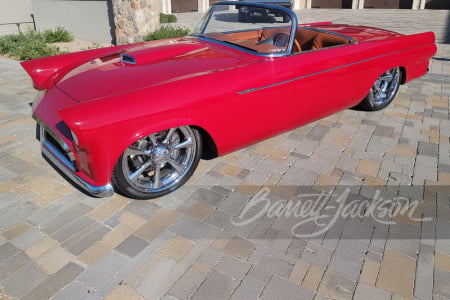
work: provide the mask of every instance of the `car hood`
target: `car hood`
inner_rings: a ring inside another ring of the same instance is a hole
[[[336,24],[328,24],[324,25],[314,25],[313,27],[321,30],[333,32],[350,38],[358,42],[364,42],[380,40],[399,37],[404,35],[399,33],[383,29],[365,26],[359,26]]]
[[[239,67],[253,63],[261,59],[261,58],[217,44],[194,38],[175,39],[158,41],[141,44],[125,51],[112,54],[92,60],[75,68],[67,74],[58,82],[57,87],[65,93],[69,95],[79,102],[84,102],[133,91],[167,83],[204,75],[214,72]]]

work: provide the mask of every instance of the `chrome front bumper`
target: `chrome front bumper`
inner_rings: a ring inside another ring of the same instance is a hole
[[[74,162],[74,157],[66,143],[54,133],[52,131],[46,124],[37,119],[39,128],[39,139],[41,143],[42,154],[60,171],[83,190],[92,195],[98,197],[110,197],[115,193],[111,184],[100,186],[95,186],[88,183],[76,174],[76,165]],[[52,136],[51,140],[48,135]]]

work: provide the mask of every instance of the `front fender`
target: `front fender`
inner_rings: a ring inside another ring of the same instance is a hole
[[[100,185],[109,183],[114,166],[124,150],[137,140],[154,133],[175,127],[188,125],[203,128],[214,140],[214,136],[209,131],[209,127],[206,121],[192,116],[198,115],[195,108],[187,109],[174,108],[163,111],[155,107],[155,112],[146,112],[141,106],[129,103],[139,100],[120,101],[128,106],[117,107],[108,99],[96,101],[88,102],[63,109],[59,112],[61,117],[77,136],[79,144],[76,150],[80,171],[87,175],[96,183]]]

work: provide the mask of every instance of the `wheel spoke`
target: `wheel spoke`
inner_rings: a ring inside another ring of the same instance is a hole
[[[176,170],[176,172],[180,174],[184,171],[185,167],[184,165],[175,160],[171,158],[169,158],[167,162]]]
[[[381,90],[376,84],[374,87],[374,88],[377,93],[378,94],[380,98],[384,98],[386,97],[386,93]]]
[[[169,144],[170,140],[172,136],[176,130],[176,128],[171,128],[168,132],[165,138],[164,139],[163,144]]]
[[[156,147],[158,144],[158,142],[157,142],[155,134],[150,135],[148,136],[154,147]]]
[[[132,148],[128,148],[126,151],[126,154],[130,156],[137,155],[143,155],[148,156],[150,155],[150,151],[149,150],[145,150]]]
[[[175,149],[176,150],[184,148],[192,148],[193,146],[192,139],[190,138],[185,141],[179,144],[171,146],[171,149]]]
[[[154,177],[153,184],[153,188],[160,188],[161,186],[161,176],[160,167],[157,163],[155,170],[153,177]]]
[[[142,174],[145,170],[147,168],[152,164],[152,161],[150,160],[146,162],[134,172],[129,175],[128,176],[129,179],[135,182],[136,182],[138,176]]]
[[[386,74],[382,76],[378,79],[386,82],[391,82],[394,78],[394,74]]]

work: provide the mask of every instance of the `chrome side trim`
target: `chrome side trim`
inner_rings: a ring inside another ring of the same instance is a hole
[[[94,186],[88,183],[75,174],[64,162],[66,158],[59,154],[59,152],[49,143],[42,142],[42,154],[54,164],[61,172],[75,183],[85,191],[90,194],[97,197],[108,197],[113,196],[114,192],[112,185],[108,184],[103,186]]]
[[[371,60],[380,58],[385,56],[399,53],[408,50],[418,48],[424,46],[422,45],[420,46],[413,47],[406,49],[404,49],[389,53],[365,59],[344,65],[324,70],[309,74],[296,77],[283,81],[278,82],[264,86],[251,88],[237,92],[237,94],[241,95],[269,88],[288,83],[316,75],[337,70],[343,68],[366,62]],[[321,51],[320,49],[316,51]],[[341,45],[337,46],[340,47]]]

